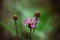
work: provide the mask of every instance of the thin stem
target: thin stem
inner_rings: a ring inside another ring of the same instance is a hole
[[[16,23],[16,19],[15,21],[15,27],[17,36],[17,40],[19,40],[18,32]]]
[[[31,33],[32,33],[32,29],[30,27],[30,40],[32,40]]]
[[[33,37],[36,27],[33,29],[32,37]],[[37,22],[37,16],[36,18],[36,22]],[[36,25],[37,23],[35,23],[35,27]]]
[[[36,28],[33,29],[32,38],[34,34]]]

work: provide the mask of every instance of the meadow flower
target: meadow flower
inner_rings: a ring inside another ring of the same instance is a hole
[[[35,23],[39,23],[39,20],[37,20],[34,18],[27,18],[23,20],[23,24],[24,26],[28,25],[29,28],[35,28]]]

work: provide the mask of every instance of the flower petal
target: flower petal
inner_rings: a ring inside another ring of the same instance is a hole
[[[31,19],[32,24],[33,23],[37,22],[36,21],[34,17],[32,18]]]
[[[35,21],[38,23],[40,23],[40,20]]]
[[[33,24],[31,24],[31,28],[35,28],[35,25]]]
[[[23,20],[22,24],[23,22],[23,25],[27,25],[28,23],[28,19],[26,18],[27,19]]]

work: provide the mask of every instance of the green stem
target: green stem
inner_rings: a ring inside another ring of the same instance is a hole
[[[32,29],[30,27],[30,40],[32,40],[32,35],[31,37]]]
[[[15,27],[17,36],[17,40],[19,40],[18,32],[17,28],[16,19],[15,21]]]
[[[33,29],[32,37],[33,37],[36,27]],[[37,22],[37,16],[36,18],[36,22]],[[37,23],[35,23],[35,27],[36,25]]]

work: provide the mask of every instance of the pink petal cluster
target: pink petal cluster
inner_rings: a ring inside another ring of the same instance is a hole
[[[27,18],[23,20],[23,25],[25,26],[29,24],[30,26],[30,28],[35,28],[35,23],[39,23],[39,20],[37,20],[34,18]]]

